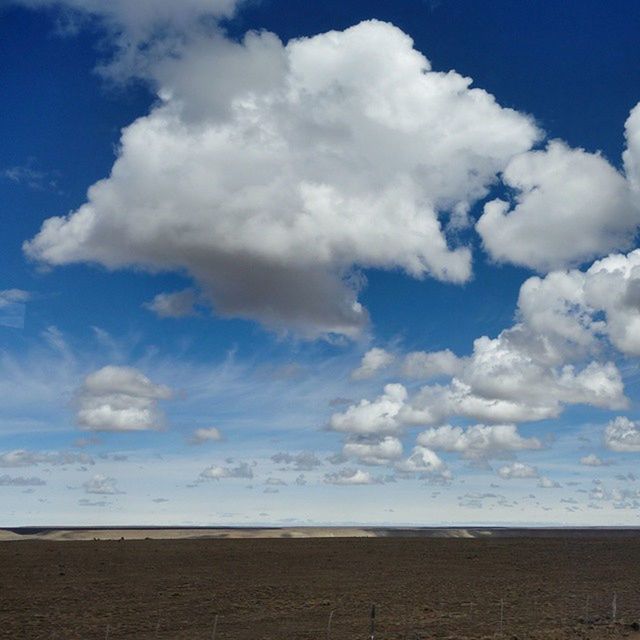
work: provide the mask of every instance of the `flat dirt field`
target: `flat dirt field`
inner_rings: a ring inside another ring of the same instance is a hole
[[[0,543],[0,637],[13,640],[125,640],[212,640],[217,613],[216,640],[325,640],[332,610],[331,640],[367,640],[370,636],[370,609],[376,604],[376,639],[479,638],[639,638],[635,623],[640,622],[640,538],[637,534],[611,537],[494,537],[479,539],[376,537],[372,538],[68,541],[20,540]],[[616,596],[616,623],[612,621],[614,592]]]

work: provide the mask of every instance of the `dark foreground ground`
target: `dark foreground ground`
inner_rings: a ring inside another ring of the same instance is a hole
[[[215,617],[219,614],[215,640],[325,640],[330,612],[334,611],[330,636],[334,640],[368,640],[370,604],[376,603],[376,639],[474,638],[639,638],[633,624],[640,621],[640,537],[631,535],[605,538],[504,538],[468,539],[402,538],[207,540],[146,540],[69,542],[17,541],[0,543],[0,638],[15,640],[104,640],[212,640]],[[616,624],[611,619],[614,592],[616,596]]]

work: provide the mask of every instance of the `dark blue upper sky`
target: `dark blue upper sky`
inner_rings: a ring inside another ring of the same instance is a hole
[[[532,114],[551,138],[558,137],[590,151],[600,151],[618,167],[624,145],[622,123],[637,100],[640,83],[640,48],[636,42],[640,26],[640,5],[634,2],[571,1],[567,2],[454,1],[364,1],[308,3],[269,0],[248,3],[225,27],[234,38],[253,28],[273,31],[284,40],[342,28],[372,17],[394,23],[405,31],[438,71],[453,69],[474,79],[474,84],[496,95],[501,104]],[[82,203],[88,186],[109,172],[122,128],[146,112],[154,97],[138,82],[123,88],[109,85],[93,71],[100,57],[96,28],[66,37],[57,37],[51,12],[37,13],[6,7],[0,17],[0,80],[3,88],[0,167],[27,167],[44,174],[57,185],[33,189],[4,178],[0,184],[4,230],[2,261],[6,287],[29,287],[35,269],[24,260],[20,244],[35,234],[44,218],[65,213]],[[450,339],[447,326],[454,320],[461,333],[452,347],[464,351],[471,337],[480,332],[496,333],[510,317],[522,276],[521,269],[487,267],[482,256],[476,256],[475,281],[459,288],[430,281],[414,281],[395,273],[367,273],[369,284],[363,296],[383,340],[402,335],[411,346],[438,348]],[[67,289],[40,309],[34,304],[32,330],[39,331],[44,323],[68,324],[71,329],[98,322],[122,332],[131,329],[132,318],[120,318],[106,296],[96,300],[90,293],[95,286],[135,305],[152,285],[146,276],[124,278],[73,266],[47,277],[46,289]],[[65,318],[70,290],[83,301],[76,318]],[[225,322],[225,343],[236,330],[244,335],[248,329],[230,321]],[[211,326],[197,323],[191,328],[207,340]],[[171,286],[176,278],[154,280],[158,290]],[[396,301],[392,310],[383,306],[391,291]],[[142,312],[137,322],[148,321]]]

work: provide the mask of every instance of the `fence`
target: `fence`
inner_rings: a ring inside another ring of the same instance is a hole
[[[631,630],[640,631],[640,598],[638,593],[575,590],[551,601],[538,599],[533,592],[529,598],[490,600],[484,597],[462,602],[439,601],[426,606],[412,620],[398,615],[396,611],[385,609],[384,602],[358,611],[344,610],[325,605],[287,615],[282,611],[265,609],[251,620],[243,620],[239,613],[212,614],[208,624],[198,621],[196,632],[190,624],[187,611],[178,616],[163,609],[132,627],[118,621],[115,614],[109,621],[89,632],[50,629],[27,640],[250,640],[404,640],[496,638],[523,639],[542,635],[552,638],[611,638],[627,636]]]

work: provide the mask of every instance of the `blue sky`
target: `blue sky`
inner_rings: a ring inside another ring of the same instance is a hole
[[[189,0],[177,5],[168,1],[24,0],[0,4],[0,80],[3,88],[0,161],[2,236],[0,296],[0,492],[4,525],[49,524],[634,524],[640,503],[640,485],[635,476],[640,446],[638,363],[640,352],[640,252],[635,253],[640,215],[640,9],[635,3],[569,2],[324,2],[315,7],[286,1]]]

